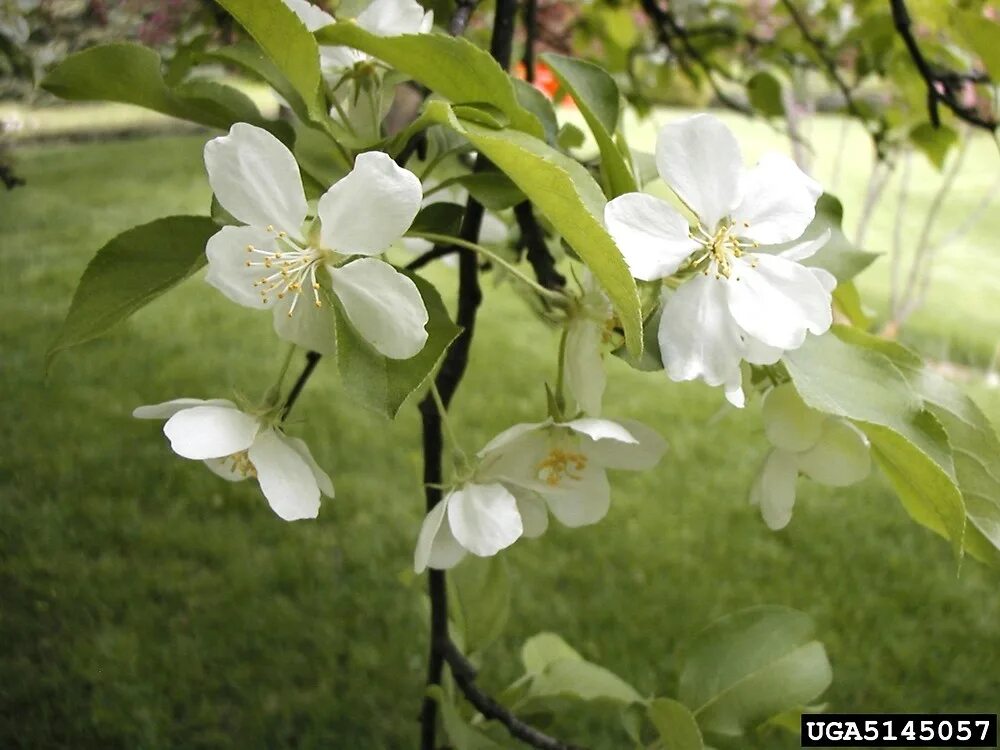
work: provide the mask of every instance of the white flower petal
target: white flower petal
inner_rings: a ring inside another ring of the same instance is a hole
[[[384,152],[374,151],[360,154],[356,159],[353,170],[332,186],[319,200],[318,211],[321,222],[321,238],[324,246],[342,253],[370,255],[381,253],[398,241],[409,228],[421,206],[422,190],[419,179],[411,172],[400,167]]]
[[[260,428],[257,419],[229,406],[207,406],[203,405],[179,411],[166,422],[163,429],[175,453],[186,458],[199,459],[221,458],[248,449]]]
[[[133,410],[132,417],[142,419],[168,419],[180,411],[196,406],[215,406],[235,409],[237,407],[231,401],[224,399],[211,399],[207,400],[192,398],[181,398],[155,404],[140,406]]]
[[[871,459],[867,437],[853,425],[841,419],[828,419],[824,425],[822,434],[812,449],[798,456],[799,469],[816,482],[830,486],[839,487],[851,485],[867,477],[871,469]]]
[[[732,220],[740,235],[764,245],[778,244],[791,241],[800,237],[815,216],[815,204],[822,192],[821,186],[806,174],[788,157],[774,152],[763,156],[756,166],[742,173],[740,181],[741,199],[731,212]]]
[[[220,291],[230,300],[247,307],[259,309],[267,308],[274,303],[274,295],[264,299],[255,283],[275,271],[258,266],[247,266],[247,262],[259,262],[264,258],[258,253],[248,252],[248,246],[267,252],[274,252],[277,248],[274,235],[256,227],[245,226],[241,227],[226,226],[210,238],[207,244],[208,271],[204,280]]]
[[[566,387],[577,403],[580,410],[587,414],[596,415],[600,414],[603,395],[606,387],[606,376],[602,354],[603,340],[603,326],[596,321],[584,318],[571,321],[567,330],[564,370]]]
[[[751,364],[764,365],[772,365],[778,362],[784,353],[782,349],[766,345],[744,331],[742,335],[744,346],[744,359]]]
[[[260,433],[249,448],[248,455],[256,470],[259,484],[264,495],[273,511],[284,520],[291,521],[317,517],[320,507],[320,490],[310,465],[293,445],[289,439],[271,428]]]
[[[336,350],[336,334],[334,312],[329,305],[317,308],[309,291],[305,290],[296,305],[293,314],[289,316],[294,295],[288,295],[274,305],[273,326],[279,337],[306,349],[326,354],[334,354]]]
[[[515,497],[501,483],[484,484],[469,484],[451,494],[448,509],[448,521],[455,539],[468,551],[478,556],[491,556],[514,543],[522,534],[523,528]]]
[[[743,345],[739,329],[730,314],[726,303],[724,282],[700,274],[683,284],[675,293],[666,297],[658,335],[662,359],[668,375],[674,382],[700,378],[712,386],[739,382]]]
[[[580,418],[560,425],[589,438],[595,442],[600,441],[615,442],[630,445],[638,445],[639,441],[628,429],[621,424],[611,420],[595,418]]]
[[[331,86],[336,85],[345,71],[351,68],[356,64],[369,58],[366,54],[352,48],[339,46],[320,46],[320,64],[323,75],[330,80]]]
[[[455,539],[451,531],[446,517],[450,496],[437,504],[426,516],[419,533],[414,555],[414,571],[419,574],[429,567],[436,569],[447,569],[453,567],[466,555],[466,551]]]
[[[248,475],[239,470],[237,462],[227,457],[221,458],[206,459],[202,461],[214,474],[230,482],[238,482],[247,479]]]
[[[299,18],[310,32],[314,32],[328,25],[335,23],[335,19],[329,14],[317,6],[305,0],[284,0],[284,2]]]
[[[538,423],[523,423],[517,424],[505,430],[496,436],[481,449],[477,455],[481,458],[485,457],[487,454],[495,452],[507,447],[519,439],[523,436],[549,426],[553,423],[551,419]]]
[[[320,492],[331,499],[335,496],[334,486],[330,477],[315,460],[305,441],[299,438],[285,435],[283,439],[296,450],[309,467],[315,479]]]
[[[742,376],[734,374],[729,380],[723,384],[725,397],[728,402],[733,406],[737,408],[744,408],[746,401],[746,396],[742,384]]]
[[[764,395],[762,403],[762,419],[765,432],[769,442],[777,448],[796,453],[811,449],[819,440],[828,416],[805,405],[792,383],[786,383],[770,390]]]
[[[611,200],[605,207],[604,219],[608,230],[622,254],[633,276],[638,279],[650,281],[670,276],[699,245],[689,237],[689,227],[687,221],[672,207],[658,198],[640,193],[628,193]]]
[[[604,469],[590,462],[577,476],[579,478],[565,478],[558,486],[541,491],[553,515],[564,525],[573,528],[597,523],[605,517],[610,507],[610,486]]]
[[[394,359],[407,359],[417,354],[429,338],[425,327],[428,321],[428,313],[418,290],[413,281],[387,263],[374,258],[361,258],[338,268],[329,267],[332,286],[348,318],[359,334],[384,356]]]
[[[758,253],[755,268],[744,258],[736,259],[733,264],[733,275],[725,284],[729,311],[741,328],[764,344],[791,351],[801,346],[808,331],[818,335],[827,331],[832,323],[831,295],[809,268],[777,256]]]
[[[356,18],[357,23],[364,29],[377,36],[390,36],[422,32],[425,22],[425,9],[414,0],[373,0]],[[434,16],[431,15],[431,24]]]
[[[795,500],[798,469],[795,455],[781,450],[774,450],[768,455],[751,491],[751,502],[759,505],[763,519],[768,527],[773,530],[780,530],[790,523]]]
[[[834,275],[824,269],[815,267],[810,267],[810,269],[813,274],[827,293],[832,294],[838,285],[838,281]]]
[[[544,499],[535,492],[512,484],[508,489],[514,496],[517,502],[518,511],[521,517],[523,532],[522,536],[529,538],[536,538],[542,535],[548,528],[548,507]]]
[[[787,249],[779,253],[780,257],[795,261],[801,261],[811,257],[826,245],[832,235],[832,231],[828,228],[815,238],[796,243]]]
[[[636,441],[631,443],[610,439],[604,439],[593,441],[588,449],[588,455],[602,466],[614,469],[637,470],[648,470],[657,464],[667,449],[667,443],[658,432],[646,425],[635,420],[623,420],[621,424]]]
[[[714,231],[719,221],[729,215],[739,198],[739,182],[743,167],[739,144],[726,125],[712,115],[699,114],[664,126],[658,134],[655,159],[660,176],[698,217],[709,232]]]
[[[259,228],[272,225],[294,237],[298,237],[307,214],[308,208],[298,167],[293,155],[281,142],[266,130],[244,123],[235,123],[227,135],[212,139],[205,145],[204,156],[210,184],[220,204],[233,216],[246,224]]]

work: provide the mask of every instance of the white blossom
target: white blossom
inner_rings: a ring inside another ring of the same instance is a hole
[[[133,412],[134,417],[142,419],[166,419],[164,430],[174,452],[185,458],[201,460],[217,475],[229,481],[239,481],[251,477],[256,479],[272,510],[282,519],[289,521],[317,517],[320,506],[320,494],[333,498],[334,490],[330,477],[318,466],[303,440],[285,435],[281,429],[267,420],[241,411],[230,401],[222,399],[205,400],[189,398],[182,398],[157,404],[138,407]]]
[[[658,135],[656,162],[660,176],[697,218],[694,227],[674,207],[650,195],[630,192],[607,203],[604,220],[636,279],[654,281],[685,271],[689,276],[676,291],[663,290],[663,313],[658,334],[663,362],[669,378],[679,381],[701,378],[710,385],[723,385],[728,399],[736,406],[744,406],[740,363],[773,364],[787,351],[801,347],[808,332],[819,335],[832,324],[831,294],[837,280],[825,270],[800,265],[827,241],[829,234],[774,254],[760,248],[798,241],[812,220],[821,187],[785,156],[768,153],[753,168],[744,168],[739,145],[725,124],[710,115],[699,115],[665,126]]]
[[[416,0],[374,0],[353,20],[363,29],[374,35],[387,36],[429,32],[433,25],[433,11],[426,12]],[[356,64],[369,59],[368,55],[348,47],[323,45],[320,49],[321,67],[325,76],[335,84],[341,75]],[[306,0],[284,0],[285,4],[293,10],[309,31],[313,32],[337,22],[330,14]]]
[[[604,367],[604,355],[611,347],[613,340],[614,311],[609,299],[591,273],[586,269],[580,281],[581,293],[574,301],[566,325],[566,338],[564,358],[564,376],[567,389],[574,398],[580,411],[589,416],[599,416],[606,383],[606,375]]]
[[[774,447],[767,456],[751,488],[750,502],[759,506],[765,523],[773,530],[784,528],[790,521],[795,501],[797,476],[801,473],[821,484],[836,487],[844,487],[860,481],[870,474],[871,466],[868,438],[850,422],[812,409],[803,402],[792,384],[786,383],[767,392],[763,400],[762,415],[767,438]]]
[[[377,256],[402,238],[420,208],[422,194],[418,178],[380,151],[359,154],[352,170],[318,199],[316,222],[307,223],[309,209],[295,157],[280,141],[263,129],[239,122],[226,135],[207,142],[204,155],[210,183],[219,203],[245,226],[224,226],[207,244],[209,269],[206,280],[233,301],[251,308],[273,308],[275,330],[283,338],[315,351],[332,352],[335,346],[332,317],[321,310],[327,289],[336,297],[352,325],[379,353],[394,359],[408,359],[420,351],[427,339],[427,311],[414,282]]]

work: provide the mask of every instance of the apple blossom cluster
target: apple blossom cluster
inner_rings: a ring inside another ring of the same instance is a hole
[[[728,401],[742,408],[745,365],[770,365],[831,325],[831,292],[836,282],[827,271],[802,265],[830,236],[802,240],[822,189],[785,157],[768,156],[746,170],[735,138],[719,120],[701,114],[666,126],[659,132],[656,154],[657,171],[679,200],[676,206],[644,193],[627,193],[607,203],[604,221],[636,280],[656,284],[662,309],[657,339],[665,372],[675,381],[697,379],[724,387]],[[420,179],[380,150],[359,153],[350,171],[310,204],[294,154],[268,130],[237,122],[226,135],[208,141],[204,153],[207,176],[218,203],[238,224],[223,227],[207,242],[208,283],[239,306],[270,310],[277,337],[318,353],[336,352],[335,316],[341,316],[378,355],[391,360],[410,360],[427,344],[429,313],[416,283],[384,258],[388,249],[402,246],[426,198]],[[666,450],[665,440],[647,425],[600,417],[606,383],[605,357],[622,344],[614,308],[595,277],[585,267],[574,273],[576,291],[553,292],[562,330],[556,388],[546,421],[514,425],[490,441],[457,475],[421,525],[414,557],[415,570],[453,567],[467,554],[490,557],[524,537],[537,537],[547,529],[549,513],[567,527],[595,524],[608,513],[611,497],[607,469],[644,470],[654,467]],[[321,496],[334,497],[333,485],[302,440],[286,435],[278,382],[261,404],[239,406],[228,400],[179,399],[134,410],[137,418],[166,420],[164,431],[177,455],[202,461],[215,473],[231,482],[254,477],[274,512],[286,521],[317,517]],[[773,388],[764,398],[765,429],[774,447],[751,493],[769,526],[777,529],[789,522],[798,472],[834,486],[859,480],[869,470],[866,438],[848,423],[812,411],[787,383]],[[370,32],[387,35],[428,31],[432,19],[412,0],[375,0],[355,21]],[[366,56],[343,47],[321,47],[323,70],[332,89]],[[334,23],[334,18],[303,0],[285,0],[311,31]]]

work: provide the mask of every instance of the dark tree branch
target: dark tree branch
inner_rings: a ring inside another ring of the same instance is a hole
[[[453,36],[459,36],[463,34],[469,23],[473,12],[481,0],[457,0],[454,13],[449,24],[449,33]]]
[[[973,126],[993,132],[997,129],[998,121],[980,116],[975,107],[964,106],[958,98],[955,90],[956,80],[952,75],[947,75],[935,70],[925,57],[913,34],[911,17],[904,0],[889,0],[895,28],[905,44],[910,56],[927,87],[927,102],[929,118],[934,127],[940,127],[939,104],[943,104],[960,119]]]
[[[525,71],[525,80],[529,83],[535,82],[535,49],[537,37],[537,0],[524,0],[523,19],[525,30],[525,43],[522,61]]]
[[[669,10],[662,7],[657,0],[641,0],[642,8],[654,26],[659,41],[676,55],[679,63],[689,78],[696,82],[696,76],[689,60],[693,62],[703,73],[719,102],[731,109],[750,115],[753,111],[742,103],[735,100],[723,91],[714,78],[716,73],[728,78],[729,74],[719,69],[703,56],[691,40],[685,28],[680,24]],[[683,54],[678,54],[674,44],[675,39],[683,49]]]
[[[284,404],[281,415],[281,420],[285,421],[308,381],[315,369],[322,356],[319,352],[311,351],[306,352],[306,364],[304,368],[290,391]]]
[[[457,246],[443,245],[434,245],[432,248],[423,253],[406,265],[406,270],[415,271],[435,260],[458,252]]]
[[[444,646],[445,658],[450,668],[456,684],[472,705],[485,717],[499,722],[507,729],[511,736],[541,750],[583,750],[577,746],[567,744],[536,729],[517,718],[512,712],[478,687],[475,683],[476,670],[449,639]]]
[[[515,217],[518,223],[521,234],[521,241],[526,250],[526,258],[531,266],[538,282],[545,288],[555,290],[561,290],[565,287],[566,281],[565,277],[556,270],[555,260],[549,251],[541,228],[538,223],[530,202],[525,201],[516,205],[514,209]]]

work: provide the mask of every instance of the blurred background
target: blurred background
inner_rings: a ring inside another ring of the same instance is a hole
[[[154,47],[174,66],[209,44],[237,38],[240,30],[210,0],[0,0],[0,253],[0,368],[5,395],[0,408],[0,747],[146,748],[411,747],[425,670],[426,621],[422,581],[412,574],[412,550],[422,513],[418,418],[410,406],[391,424],[345,398],[332,368],[322,366],[297,407],[303,435],[338,487],[316,522],[281,524],[249,484],[230,485],[172,454],[158,429],[129,417],[134,406],[180,396],[210,397],[265,389],[280,366],[267,318],[230,304],[196,276],[106,337],[57,358],[46,376],[44,361],[85,264],[106,241],[129,227],[167,214],[208,214],[211,197],[200,158],[212,133],[126,104],[60,103],[36,87],[47,68],[75,50],[106,41],[134,41]],[[840,492],[802,482],[793,523],[781,533],[769,532],[745,497],[765,450],[758,414],[725,409],[719,389],[670,382],[660,373],[641,374],[612,359],[607,412],[653,424],[670,441],[670,453],[654,472],[615,478],[615,500],[607,520],[596,526],[519,543],[506,554],[515,583],[510,625],[488,658],[483,680],[496,692],[518,675],[517,652],[526,636],[556,630],[580,652],[650,693],[674,690],[683,640],[717,616],[754,603],[786,604],[813,614],[835,669],[828,707],[839,712],[996,712],[1000,669],[1000,602],[997,573],[969,560],[957,565],[946,544],[909,520],[880,476]],[[658,124],[711,107],[735,129],[750,162],[769,149],[789,153],[844,204],[844,232],[858,247],[882,254],[856,281],[874,330],[918,347],[944,374],[963,383],[995,423],[1000,422],[1000,232],[998,152],[992,136],[955,122],[946,148],[925,132],[881,142],[891,157],[878,160],[868,119],[844,116],[837,88],[811,67],[778,79],[780,98],[752,94],[769,82],[731,90],[722,75],[684,76],[684,54],[658,48],[630,4],[539,2],[540,49],[578,50],[607,61],[628,86],[627,132],[634,150],[652,151]],[[533,421],[545,406],[537,384],[551,373],[555,340],[507,286],[488,288],[468,378],[456,396],[456,428],[469,446],[479,445],[513,421]],[[594,705],[593,712],[561,716],[557,727],[597,748],[625,747],[613,710]],[[754,34],[780,36],[790,24],[767,2],[742,4]],[[274,117],[281,105],[265,87],[218,66],[200,74],[225,78]],[[757,748],[795,747],[794,735],[766,733],[751,740]],[[454,270],[442,264],[425,272],[448,292]],[[488,28],[488,3],[469,32],[480,40]],[[875,104],[895,94],[875,85],[861,93]],[[697,2],[668,6],[697,19]],[[579,113],[563,106],[560,117],[583,126]],[[540,66],[535,85],[556,97]]]

